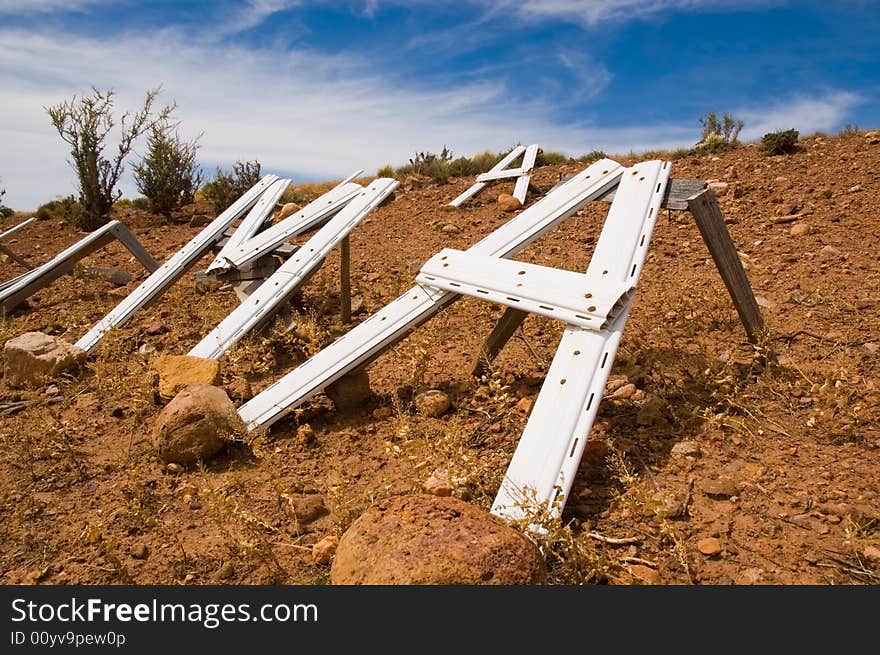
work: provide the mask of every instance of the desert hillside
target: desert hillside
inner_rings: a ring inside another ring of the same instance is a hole
[[[880,581],[880,293],[880,146],[859,134],[804,139],[794,154],[768,157],[756,146],[674,160],[671,177],[718,181],[719,201],[770,331],[758,348],[750,344],[690,214],[673,210],[658,220],[632,311],[571,498],[547,548],[551,582],[614,584],[875,584]],[[150,435],[162,407],[150,363],[161,355],[186,353],[239,302],[230,286],[196,287],[194,272],[207,266],[206,257],[158,302],[112,333],[82,368],[35,389],[18,389],[0,379],[0,571],[5,584],[263,584],[324,584],[330,567],[313,561],[312,546],[329,535],[339,535],[370,505],[389,496],[421,492],[426,482],[448,484],[452,495],[482,509],[489,509],[563,330],[561,322],[530,315],[482,380],[469,375],[475,356],[502,309],[467,297],[450,306],[370,366],[371,397],[361,406],[339,412],[323,393],[263,433],[192,470],[169,469],[158,457]],[[454,177],[446,184],[406,179],[391,201],[374,211],[351,235],[351,281],[358,323],[411,286],[421,265],[443,247],[465,249],[512,217],[495,200],[513,184],[502,180],[455,211],[445,205],[473,183],[473,177]],[[222,361],[222,384],[237,405],[348,330],[339,319],[339,252],[334,250],[296,300],[295,328],[287,332],[280,322],[238,344]],[[116,241],[31,299],[2,322],[2,342],[28,331],[41,331],[74,342],[147,275]],[[585,269],[609,205],[594,202],[521,253],[520,260],[578,271]],[[200,230],[130,208],[116,212],[158,262],[165,260]],[[57,217],[36,222],[3,243],[31,263],[43,262],[83,236]],[[527,206],[585,164],[570,162],[536,168]],[[412,398],[434,388],[448,395],[452,406],[440,416],[426,416],[414,408]],[[134,279],[119,287],[94,269],[129,271]],[[0,266],[4,281],[23,271],[8,257]],[[2,220],[3,230],[23,220],[18,216]],[[615,157],[626,166],[640,159]]]

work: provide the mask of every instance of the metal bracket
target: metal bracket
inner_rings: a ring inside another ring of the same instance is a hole
[[[418,283],[561,320],[571,325],[596,330],[603,328],[615,309],[623,302],[631,286],[604,277],[591,277],[584,274],[514,261],[475,255],[452,249],[444,249],[425,263],[416,279]]]

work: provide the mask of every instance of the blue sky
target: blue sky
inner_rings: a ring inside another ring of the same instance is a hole
[[[297,181],[337,178],[361,167],[371,174],[384,163],[402,164],[417,150],[439,150],[445,144],[457,155],[533,142],[574,156],[600,147],[610,153],[691,145],[699,139],[699,116],[710,110],[729,111],[746,122],[742,137],[750,140],[776,129],[835,132],[849,122],[866,129],[880,127],[880,0],[797,1],[749,0],[458,0],[372,0],[346,1],[233,0],[187,2],[123,0],[0,0],[0,179],[7,192],[5,205],[28,210],[52,198],[77,192],[64,145],[54,131],[43,108],[93,87],[116,89],[119,110],[136,107],[146,89],[162,85],[161,101],[176,101],[184,135],[202,134],[200,159],[207,172],[243,159],[259,159],[265,171],[291,176]],[[129,176],[122,186],[127,196],[137,195]]]

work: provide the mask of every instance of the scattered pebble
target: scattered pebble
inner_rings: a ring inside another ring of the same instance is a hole
[[[334,534],[323,538],[312,547],[312,561],[316,564],[324,565],[331,562],[337,549],[340,540]]]
[[[694,441],[680,441],[674,445],[670,451],[672,455],[684,457],[685,456],[691,456],[696,457],[701,455],[701,450],[699,444]]]
[[[698,541],[697,546],[698,550],[703,554],[709,556],[715,556],[722,552],[722,546],[720,540],[715,537],[708,537]]]

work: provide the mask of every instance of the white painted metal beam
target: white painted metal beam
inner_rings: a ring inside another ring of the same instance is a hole
[[[459,196],[449,203],[450,206],[458,207],[466,201],[478,193],[487,186],[487,183],[478,181]],[[517,146],[492,168],[487,172],[499,171],[504,169],[512,162],[525,152],[526,148],[521,145]]]
[[[235,230],[226,243],[216,256],[214,261],[226,261],[230,253],[238,249],[255,235],[271,217],[275,206],[290,184],[291,180],[287,179],[278,179],[268,187]]]
[[[197,345],[187,354],[203,358],[218,359],[248,332],[273,314],[284,300],[294,293],[320,264],[329,252],[334,247],[365,217],[388,197],[399,184],[395,179],[379,178],[365,188],[327,223],[319,230],[288,260],[252,293]]]
[[[444,249],[425,263],[416,279],[418,283],[561,320],[571,325],[594,330],[600,330],[630,287],[623,282],[618,283],[599,277],[537,265],[479,255],[452,249]]]
[[[512,169],[508,169],[496,171],[490,171],[477,175],[477,182],[486,182],[515,177],[523,175],[524,171],[522,167]]]
[[[289,239],[317,226],[326,221],[340,210],[364,188],[360,185],[350,181],[363,172],[358,170],[332,189],[307,205],[298,212],[267,228],[246,241],[233,248],[225,248],[222,258],[219,253],[208,267],[208,272],[215,272],[240,267],[265,255]]]
[[[67,248],[47,262],[19,276],[0,285],[0,306],[3,312],[9,312],[31,295],[63,275],[72,271],[77,262],[117,238],[148,270],[155,270],[156,263],[123,223],[113,220],[100,227]]]
[[[265,190],[279,178],[274,175],[267,175],[231,205],[174,255],[154,272],[102,319],[91,328],[75,345],[87,352],[94,350],[109,330],[125,323],[139,309],[158,297],[204,255],[230,225],[256,203]]]
[[[630,294],[619,314],[605,330],[595,331],[571,327],[566,329],[492,507],[492,513],[511,520],[531,516],[531,511],[547,509],[558,517],[568,496],[594,420],[632,302]],[[664,193],[670,170],[668,162],[644,162],[625,170],[586,274],[633,287],[637,282]]]
[[[240,407],[238,411],[249,430],[270,425],[347,373],[369,362],[458,297],[455,293],[439,291],[417,285],[412,288]],[[578,174],[570,183],[535,203],[472,247],[468,252],[496,257],[507,257],[521,250],[592,200],[600,196],[618,183],[622,174],[620,164],[604,158]]]
[[[528,147],[524,155],[522,168],[523,173],[518,179],[515,185],[513,196],[519,200],[521,204],[525,203],[527,193],[531,177],[531,172],[534,166],[537,157],[538,149],[537,143]]]

